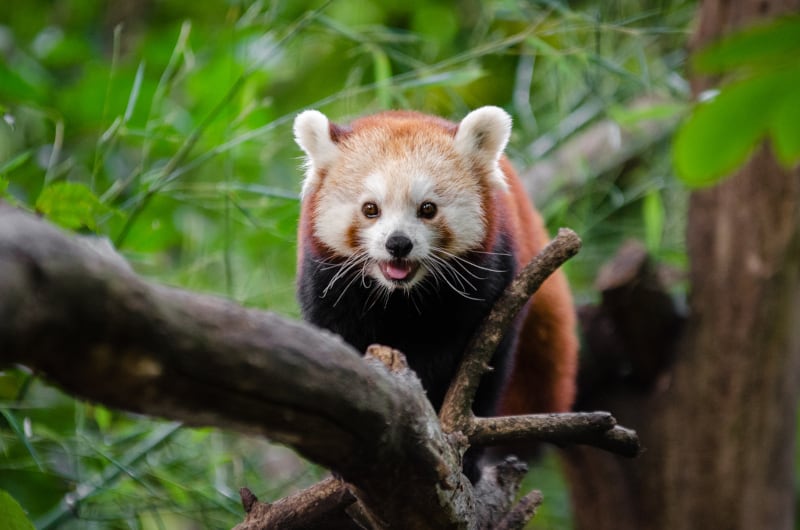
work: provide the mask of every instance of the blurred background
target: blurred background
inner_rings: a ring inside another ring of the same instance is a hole
[[[515,128],[507,154],[526,176],[552,231],[564,225],[580,233],[586,246],[566,267],[578,302],[592,302],[594,276],[625,239],[638,238],[658,260],[679,273],[685,268],[684,234],[686,191],[672,175],[669,140],[691,97],[686,75],[686,47],[697,5],[685,0],[524,1],[430,0],[239,1],[27,0],[0,11],[0,198],[40,214],[68,229],[109,238],[141,275],[160,282],[228,297],[243,304],[298,317],[294,293],[296,226],[299,212],[300,152],[292,140],[291,122],[300,109],[317,108],[339,123],[384,108],[412,108],[458,120],[472,108],[488,104],[502,106],[514,116]],[[192,429],[76,401],[25,370],[0,371],[0,488],[15,498],[37,528],[95,529],[230,528],[244,517],[237,489],[246,485],[263,501],[276,499],[319,480],[326,473],[281,446],[213,429]],[[543,489],[546,500],[531,528],[571,528],[569,503],[556,460],[548,456],[529,474],[526,487]],[[683,287],[679,279],[671,285],[678,298]]]

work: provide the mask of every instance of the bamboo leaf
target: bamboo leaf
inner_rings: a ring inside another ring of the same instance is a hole
[[[645,240],[647,248],[650,252],[656,252],[660,247],[664,226],[665,212],[663,202],[659,190],[653,190],[645,196],[643,201],[642,210],[645,232]]]
[[[26,516],[20,504],[9,494],[6,491],[0,490],[0,514],[2,514],[2,528],[5,530],[34,530],[34,526]]]
[[[374,68],[376,91],[380,107],[386,109],[390,108],[391,104],[391,84],[392,72],[391,63],[386,53],[378,47],[374,45],[371,49],[374,64]]]

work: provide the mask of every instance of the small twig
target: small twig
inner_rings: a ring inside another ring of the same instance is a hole
[[[480,480],[475,486],[475,496],[485,501],[490,510],[484,513],[482,518],[476,518],[473,525],[477,528],[494,528],[495,524],[506,516],[513,505],[511,499],[515,499],[522,482],[528,470],[527,464],[513,455],[509,455],[499,462],[483,467]],[[506,492],[499,496],[498,492]]]
[[[487,370],[489,361],[513,320],[543,282],[559,267],[578,252],[582,242],[573,230],[562,228],[554,239],[519,273],[496,303],[471,342],[452,385],[448,391],[440,412],[440,418],[443,429],[447,432],[461,431],[467,430],[472,417],[471,406],[481,378]]]
[[[541,491],[537,490],[533,490],[521,498],[514,507],[494,528],[494,530],[521,530],[534,516],[538,507],[542,504],[543,498]]]
[[[558,442],[567,439],[608,431],[616,425],[615,419],[607,412],[588,413],[539,414],[485,418],[474,418],[473,429],[467,433],[471,444],[482,445],[487,445],[531,439],[531,434],[541,437],[538,441]]]
[[[258,501],[257,497],[252,492],[249,488],[243,486],[240,490],[240,494],[242,506],[246,513],[250,513],[255,505]]]
[[[636,434],[632,431],[616,426],[616,420],[607,412],[542,414],[486,418],[473,418],[468,436],[470,445],[493,445],[514,442],[547,442],[562,446],[576,444],[591,445],[624,456],[633,457],[639,454],[640,448]]]
[[[258,530],[268,528],[279,528],[285,530],[320,527],[326,519],[330,520],[337,512],[341,513],[356,500],[343,482],[333,477],[328,477],[306,489],[272,503],[260,502],[248,488],[242,488],[240,492],[244,509],[247,514],[245,520],[234,528],[234,530]]]
[[[620,426],[615,426],[614,428],[604,433],[602,437],[593,439],[581,440],[574,441],[574,443],[589,445],[628,457],[635,457],[642,453],[642,449],[636,431]]]

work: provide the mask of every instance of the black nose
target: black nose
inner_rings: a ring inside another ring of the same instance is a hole
[[[385,245],[388,252],[395,258],[404,258],[410,253],[413,247],[412,241],[405,235],[396,231],[395,233],[391,234],[387,240]]]

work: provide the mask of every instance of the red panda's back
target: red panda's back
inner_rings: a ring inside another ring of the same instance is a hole
[[[532,300],[520,332],[514,363],[507,389],[501,401],[501,413],[505,415],[544,412],[561,412],[570,410],[575,397],[575,386],[578,358],[578,341],[576,335],[576,318],[571,294],[564,273],[559,270],[546,280]],[[529,200],[525,189],[509,162],[503,157],[501,166],[508,180],[510,191],[506,198],[506,207],[510,229],[515,239],[519,268],[523,267],[548,243],[549,238],[542,219]]]

